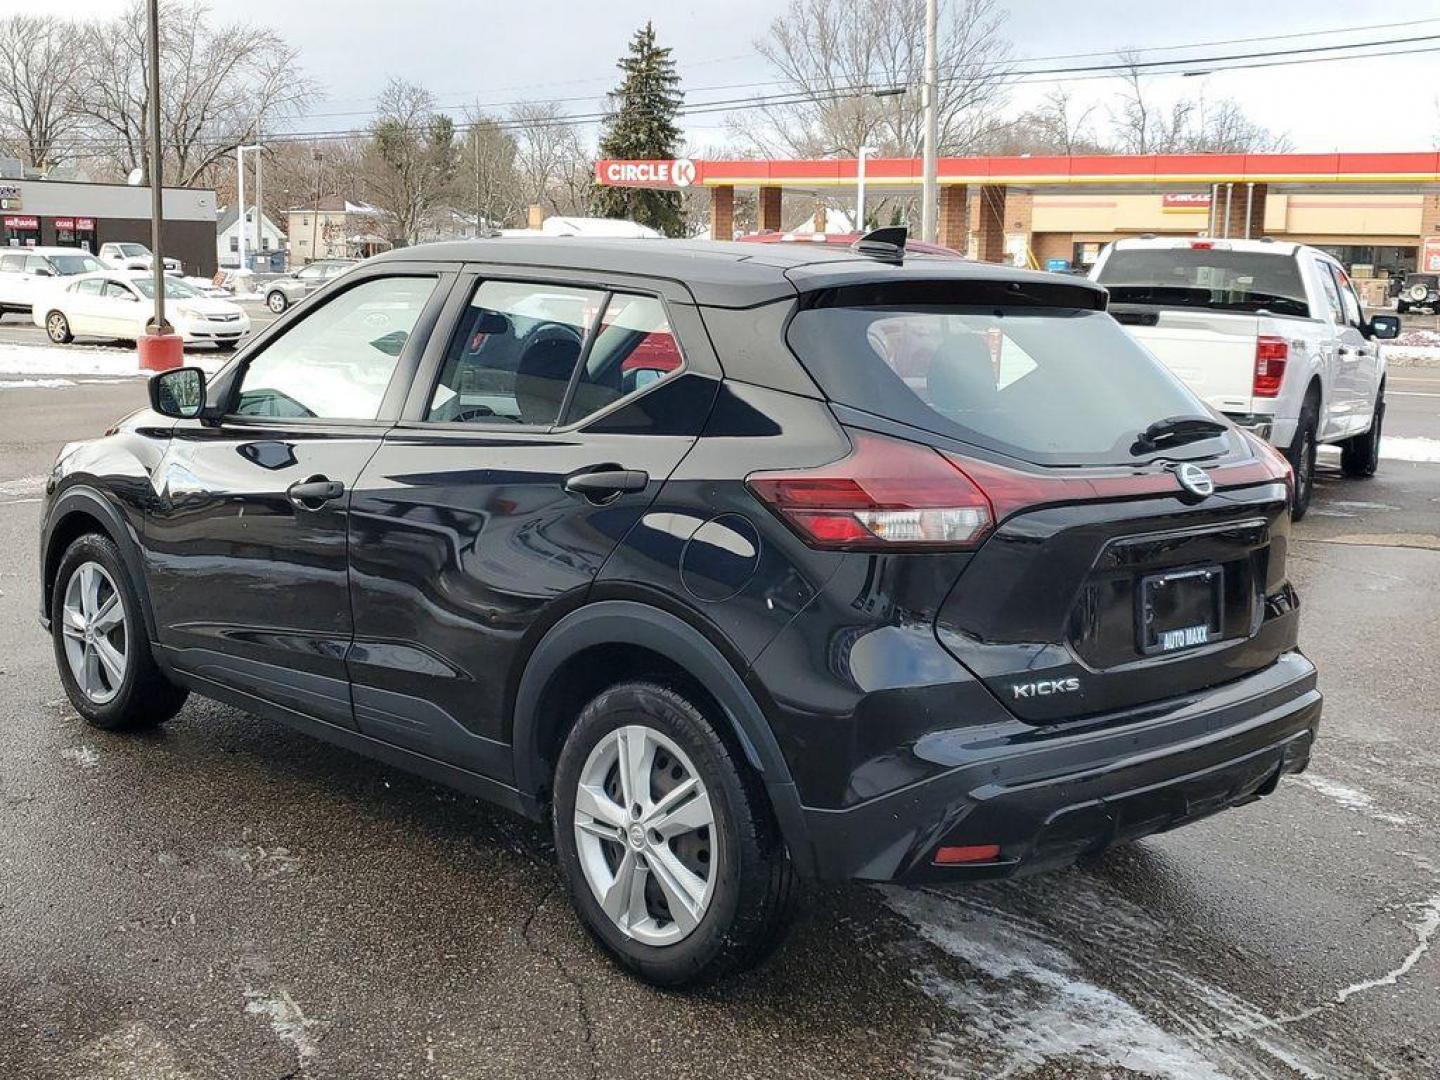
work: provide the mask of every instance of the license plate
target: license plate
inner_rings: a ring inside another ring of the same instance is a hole
[[[1204,645],[1220,638],[1223,610],[1223,570],[1217,566],[1206,566],[1143,577],[1137,599],[1137,638],[1141,654],[1148,655],[1171,653]]]

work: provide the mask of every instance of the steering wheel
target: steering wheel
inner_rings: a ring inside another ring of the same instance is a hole
[[[451,422],[463,423],[486,417],[492,417],[497,415],[492,408],[484,405],[474,405],[457,414]]]

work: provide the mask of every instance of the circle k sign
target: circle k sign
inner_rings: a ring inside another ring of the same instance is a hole
[[[697,181],[697,168],[694,160],[681,158],[672,160],[601,160],[596,164],[597,180],[603,185],[653,188],[687,188]]]

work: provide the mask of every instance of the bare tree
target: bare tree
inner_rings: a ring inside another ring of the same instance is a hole
[[[423,225],[432,212],[448,199],[456,174],[458,160],[453,119],[436,111],[434,95],[420,85],[393,78],[377,100],[377,115],[367,152],[366,187],[375,206],[392,217],[396,239],[408,244],[417,243]]]
[[[780,77],[781,85],[763,94],[787,99],[759,110],[763,122],[754,123],[755,113],[732,125],[732,137],[762,154],[808,156],[839,152],[853,155],[866,144],[886,154],[908,156],[918,153],[923,139],[923,119],[918,88],[924,75],[924,0],[791,0],[788,9],[770,24],[768,35],[754,45]],[[1003,82],[1008,69],[1008,46],[999,32],[1002,16],[995,0],[955,0],[945,6],[939,29],[939,67],[938,120],[940,153],[964,153],[974,144],[1003,102]],[[877,97],[872,91],[905,91]]]
[[[1182,97],[1166,102],[1150,92],[1139,54],[1132,50],[1116,54],[1124,69],[1119,104],[1110,114],[1118,151],[1130,153],[1172,153],[1279,152],[1289,148],[1288,137],[1274,133],[1249,118],[1234,99],[1224,99],[1206,106],[1201,98]]]
[[[523,223],[524,203],[517,166],[518,148],[515,136],[501,125],[499,120],[476,107],[467,110],[465,119],[466,127],[457,182],[456,205],[467,208],[479,218],[476,226]]]
[[[1094,103],[1082,107],[1067,89],[1057,88],[1047,94],[1038,105],[1011,120],[992,125],[975,149],[987,153],[1009,155],[1034,154],[1082,154],[1105,153],[1108,149],[1094,134],[1090,121],[1096,107]]]
[[[255,140],[263,130],[303,110],[316,95],[315,86],[300,73],[297,51],[271,29],[238,23],[219,27],[211,21],[209,7],[189,0],[163,0],[161,15],[161,123],[167,178],[177,185],[190,185],[237,146]],[[119,17],[87,27],[77,52],[82,68],[74,105],[112,165],[121,173],[137,166],[148,172],[147,116],[148,70],[145,60],[145,7],[137,1]]]
[[[573,215],[585,213],[593,185],[592,160],[582,143],[576,127],[566,118],[556,102],[523,103],[512,108],[509,122],[517,144],[516,167],[520,192],[524,205],[539,205],[557,214]]]
[[[21,159],[25,166],[45,172],[66,157],[64,140],[78,128],[73,99],[76,82],[75,58],[81,31],[76,24],[53,16],[12,15],[0,21],[0,147]]]

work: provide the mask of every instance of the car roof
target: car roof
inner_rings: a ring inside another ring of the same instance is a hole
[[[1213,238],[1193,236],[1179,237],[1152,237],[1124,238],[1114,241],[1111,247],[1125,250],[1146,249],[1175,250],[1189,248],[1196,244],[1209,244],[1214,250],[1230,250],[1240,252],[1292,256],[1307,247],[1298,243],[1263,239]],[[1308,248],[1318,254],[1325,254],[1318,249]]]
[[[1068,276],[949,258],[917,258],[896,263],[861,255],[833,244],[762,244],[720,241],[559,237],[552,238],[504,237],[488,239],[436,243],[400,249],[372,257],[365,264],[411,262],[415,261],[500,264],[508,266],[630,274],[673,280],[686,286],[699,303],[718,307],[746,307],[795,296],[796,292],[854,284],[931,280],[1065,283],[1072,287],[1091,288],[1103,298],[1104,290]]]
[[[11,254],[37,255],[41,256],[66,255],[94,255],[78,247],[54,246],[33,246],[30,247],[0,248],[0,255]]]

